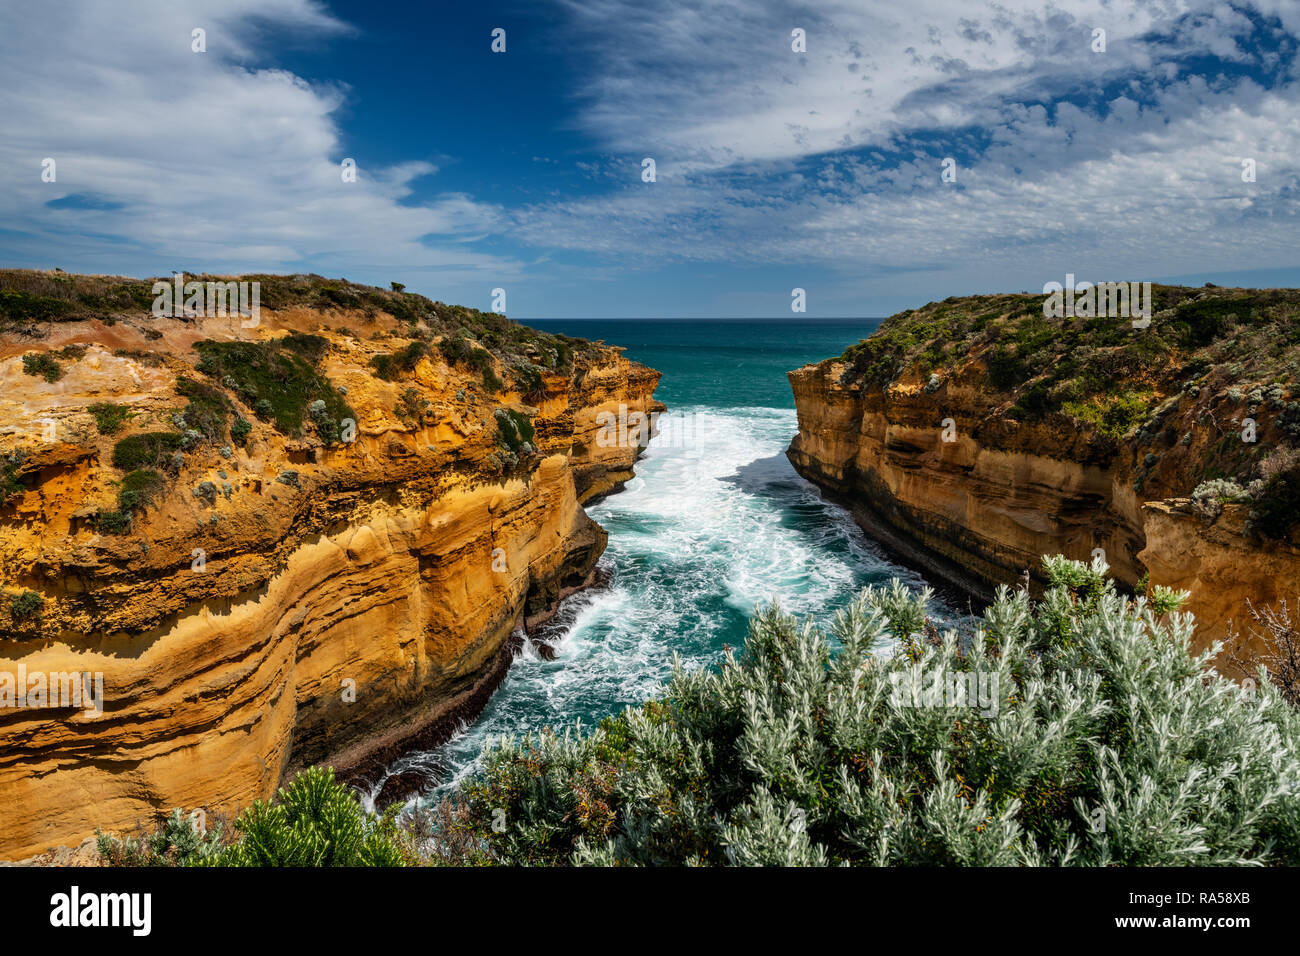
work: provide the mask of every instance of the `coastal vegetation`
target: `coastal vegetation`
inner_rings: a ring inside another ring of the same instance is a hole
[[[584,340],[540,331],[511,321],[505,315],[431,300],[394,282],[389,290],[313,274],[220,276],[203,274],[187,276],[187,282],[226,282],[234,278],[259,284],[261,309],[278,310],[296,308],[336,314],[356,313],[362,322],[373,323],[383,314],[398,321],[400,333],[428,342],[439,339],[441,351],[453,365],[467,362],[480,369],[490,392],[502,387],[493,381],[496,371],[481,367],[495,358],[507,367],[529,362],[554,370],[569,370],[576,354],[589,352],[593,346]],[[39,338],[50,324],[95,319],[111,324],[124,320],[152,322],[153,278],[78,275],[61,272],[0,269],[0,331]],[[319,336],[301,335],[285,345],[300,351]],[[318,359],[304,355],[312,365]],[[473,354],[485,350],[483,357]]]
[[[755,613],[746,645],[712,669],[676,672],[660,697],[587,728],[575,725],[489,745],[476,772],[443,804],[396,816],[367,814],[325,771],[312,771],[281,792],[278,805],[250,809],[215,846],[168,857],[165,840],[155,861],[255,865],[307,862],[551,865],[1223,865],[1300,863],[1300,714],[1262,671],[1255,686],[1234,684],[1215,671],[1209,654],[1188,653],[1195,621],[1177,610],[1184,596],[1162,589],[1132,599],[1117,592],[1099,560],[1090,565],[1055,557],[1043,561],[1052,585],[1039,600],[1004,587],[983,614],[956,627],[941,626],[930,616],[930,594],[902,586],[872,587],[822,625],[796,620],[773,606]],[[101,837],[105,860],[126,863],[142,854]]]
[[[112,461],[113,466],[124,471],[130,471],[141,467],[160,468],[166,467],[171,455],[181,448],[185,436],[175,432],[147,432],[129,436],[116,443],[113,450]]]
[[[106,435],[116,434],[131,417],[131,413],[128,407],[114,402],[98,402],[90,405],[87,410],[94,416],[99,433]]]
[[[100,510],[96,517],[96,528],[102,533],[123,534],[130,530],[133,516],[153,502],[167,484],[164,477],[152,468],[138,468],[125,475],[120,484],[118,494],[118,508],[114,510]]]
[[[43,377],[47,382],[52,383],[59,380],[62,376],[63,372],[61,365],[50,355],[46,353],[30,353],[23,356],[23,371],[29,375]]]
[[[383,815],[368,814],[349,790],[337,782],[329,768],[312,768],[299,775],[271,801],[257,801],[228,827],[224,819],[214,818],[210,826],[204,817],[184,816],[178,808],[155,829],[121,836],[97,832],[97,849],[104,864],[119,866],[401,866],[415,859],[401,839],[396,824],[396,809]]]
[[[290,437],[301,436],[309,405],[317,401],[324,402],[325,416],[335,422],[355,416],[345,399],[305,355],[319,355],[314,343],[298,341],[294,334],[265,342],[205,340],[194,345],[200,356],[196,369],[235,394],[259,417],[271,422],[278,431]]]

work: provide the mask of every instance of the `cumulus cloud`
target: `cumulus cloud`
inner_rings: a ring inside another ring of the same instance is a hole
[[[1300,125],[1294,65],[1300,5],[1266,2],[1248,8],[1191,0],[1146,3],[916,0],[905,5],[824,4],[816,12],[727,2],[699,7],[642,8],[619,0],[575,3],[571,11],[603,56],[588,91],[582,120],[613,150],[639,150],[656,157],[662,175],[653,187],[635,183],[602,196],[538,206],[517,213],[519,235],[531,241],[597,250],[632,261],[672,259],[824,268],[837,276],[844,306],[856,295],[1019,287],[1074,273],[1148,278],[1213,270],[1293,266],[1300,183]],[[794,25],[807,28],[808,55],[791,53],[787,36]],[[940,182],[940,159],[959,156],[957,183]],[[1243,183],[1241,160],[1254,159],[1258,180]],[[1093,29],[1106,29],[1106,52],[1092,51]]]
[[[259,67],[266,30],[288,31],[301,37],[336,38],[350,30],[314,0],[187,0],[116,2],[46,0],[38,10],[13,3],[0,10],[0,111],[7,119],[0,144],[0,215],[10,256],[73,269],[165,272],[169,268],[235,271],[316,268],[338,275],[380,269],[402,274],[433,269],[446,279],[488,273],[503,279],[518,273],[518,263],[477,250],[463,238],[497,229],[499,210],[457,193],[423,205],[408,204],[413,180],[437,173],[428,162],[409,162],[379,169],[359,158],[357,183],[341,182],[342,151],[336,114],[349,93],[342,85],[313,85],[283,70]],[[46,157],[56,160],[57,182],[41,182],[41,162]],[[205,29],[207,52],[191,52],[191,30]]]
[[[38,18],[11,5],[0,12],[0,100],[7,126],[0,148],[0,249],[36,264],[105,271],[305,269],[355,276],[431,274],[431,289],[504,284],[551,289],[556,304],[583,280],[611,283],[678,264],[720,266],[717,303],[728,302],[727,270],[819,276],[833,290],[813,300],[859,314],[884,294],[924,298],[989,288],[1023,288],[1065,275],[1147,278],[1212,271],[1293,266],[1300,186],[1300,4],[1290,0],[908,0],[904,5],[831,0],[815,5],[724,0],[647,4],[634,0],[557,0],[556,50],[579,65],[571,121],[593,144],[590,153],[562,158],[582,179],[575,191],[506,206],[447,190],[416,205],[413,184],[437,183],[438,170],[422,160],[376,168],[361,157],[358,183],[340,183],[340,123],[350,91],[267,67],[266,29],[344,43],[350,29],[317,0],[187,0],[103,4],[85,0],[48,0]],[[557,161],[528,145],[520,175],[545,177]],[[476,131],[452,129],[444,152],[457,160]],[[58,185],[40,182],[40,160],[58,160]],[[207,28],[208,53],[190,53],[190,30]],[[942,158],[957,159],[957,182],[940,182]],[[658,182],[640,181],[644,156],[656,158]],[[794,28],[806,31],[807,53],[790,50]],[[1255,160],[1257,181],[1242,182],[1241,160]],[[1105,53],[1093,52],[1097,29],[1105,30]]]

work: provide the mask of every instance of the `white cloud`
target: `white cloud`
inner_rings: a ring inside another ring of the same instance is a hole
[[[814,7],[721,0],[704,4],[563,0],[565,54],[585,65],[577,122],[606,155],[579,157],[586,195],[505,209],[453,191],[413,207],[413,183],[438,171],[424,160],[376,168],[359,155],[360,182],[340,183],[341,137],[336,118],[352,93],[265,67],[262,26],[338,40],[350,30],[314,0],[184,0],[163,4],[49,0],[37,14],[11,6],[0,10],[0,107],[7,120],[0,152],[0,212],[13,249],[19,235],[63,268],[159,272],[182,267],[229,271],[308,268],[356,277],[431,275],[430,292],[512,283],[512,302],[527,301],[524,283],[558,292],[583,278],[616,283],[620,276],[682,262],[778,270],[822,270],[847,311],[864,295],[1020,287],[1072,272],[1118,271],[1138,277],[1293,265],[1300,178],[1300,77],[1296,68],[1266,89],[1238,76],[1192,76],[1182,58],[1200,52],[1231,66],[1274,67],[1300,36],[1300,2],[1260,0],[1254,5],[1289,34],[1281,51],[1255,48],[1251,19],[1223,0],[911,0],[901,5],[829,0]],[[516,258],[483,251],[503,236],[539,251]],[[960,156],[958,185],[939,183],[938,158]],[[40,159],[57,158],[59,183],[40,182]],[[207,28],[207,54],[189,52],[192,27]],[[656,158],[658,183],[640,182],[642,156]],[[808,54],[790,51],[792,28],[807,30]],[[1257,160],[1258,182],[1241,183],[1239,162]],[[50,208],[48,199],[87,196],[82,208]],[[475,130],[449,129],[449,155]],[[1090,49],[1095,27],[1107,30],[1106,53]],[[542,156],[520,161],[541,176]]]
[[[0,12],[0,113],[7,118],[0,148],[0,219],[11,232],[29,234],[32,249],[58,249],[56,264],[68,269],[179,268],[238,271],[319,266],[335,275],[374,271],[405,277],[421,270],[437,270],[444,282],[486,275],[503,280],[519,273],[518,263],[486,254],[461,238],[497,229],[499,210],[456,193],[422,206],[407,205],[413,180],[437,173],[431,163],[409,162],[386,168],[373,167],[358,155],[359,181],[344,184],[339,174],[342,149],[335,113],[349,96],[345,87],[312,85],[284,70],[259,68],[261,30],[268,26],[303,36],[336,37],[350,30],[314,0],[183,0],[102,3],[47,0],[37,8],[11,3]],[[49,208],[49,199],[86,196],[102,208]],[[41,182],[41,159],[56,159],[57,183]],[[191,52],[191,30],[205,29],[207,53]]]
[[[1145,64],[1151,52],[1135,39],[1196,7],[1214,8],[1208,0],[1114,3],[1109,0],[909,0],[905,3],[864,4],[858,0],[833,0],[815,5],[719,0],[705,4],[646,4],[629,0],[564,0],[580,43],[591,45],[597,63],[586,91],[585,126],[614,150],[659,152],[665,161],[708,166],[796,157],[847,147],[880,144],[908,129],[962,125],[996,117],[1000,99],[1027,85],[1072,85]],[[807,53],[792,53],[790,33],[797,26],[807,32]],[[1099,55],[1091,49],[1093,28],[1106,29],[1107,51]],[[1197,38],[1182,38],[1175,47],[1191,46]],[[1215,36],[1215,26],[1205,26],[1204,37]]]
[[[1290,79],[1264,89],[1248,79],[1188,76],[1178,63],[1187,53],[1208,53],[1233,63],[1269,64],[1268,55],[1250,46],[1251,20],[1222,2],[1109,3],[965,2],[922,0],[887,7],[888,16],[846,4],[819,5],[817,19],[728,3],[688,10],[603,1],[570,5],[603,53],[584,120],[611,148],[657,156],[660,183],[633,182],[609,195],[534,207],[518,214],[518,234],[527,241],[598,251],[646,266],[674,259],[831,270],[850,310],[853,294],[1016,287],[1076,273],[1144,278],[1211,271],[1294,266],[1300,189],[1300,87]],[[964,157],[956,187],[940,183],[938,160],[950,150]],[[808,59],[790,52],[784,39],[792,25],[807,25]],[[1265,4],[1291,30],[1300,29],[1300,5]],[[1094,96],[1104,84],[1126,90],[1085,106],[1071,102],[1082,90]],[[1093,25],[1107,29],[1107,51],[1096,55],[1090,46]],[[1242,183],[1240,160],[1256,159],[1258,182]],[[879,149],[838,152],[845,142]]]

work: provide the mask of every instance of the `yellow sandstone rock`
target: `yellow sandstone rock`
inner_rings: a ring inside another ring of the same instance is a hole
[[[263,313],[260,327],[245,330],[229,319],[160,319],[137,328],[91,320],[59,323],[44,340],[0,337],[0,453],[26,452],[17,476],[26,488],[0,510],[0,584],[10,597],[32,590],[44,598],[39,615],[19,621],[0,609],[0,673],[103,673],[103,710],[0,707],[0,858],[16,859],[81,842],[98,827],[120,831],[176,808],[231,812],[273,792],[289,774],[322,761],[362,777],[407,746],[428,742],[482,706],[510,662],[509,634],[521,619],[539,620],[552,612],[557,598],[588,581],[607,537],[580,505],[628,480],[640,448],[600,446],[595,415],[620,404],[644,413],[663,408],[651,397],[660,374],[625,359],[618,348],[592,346],[576,359],[572,374],[546,373],[544,397],[487,393],[477,374],[426,356],[402,382],[374,376],[368,360],[405,342],[394,319],[296,308]],[[320,368],[357,413],[356,440],[328,446],[315,439],[288,439],[239,406],[254,431],[227,459],[206,444],[190,452],[160,501],[140,514],[127,534],[98,534],[92,516],[114,508],[121,471],[111,466],[113,443],[127,433],[172,429],[171,415],[187,404],[176,392],[178,375],[199,379],[191,344],[206,339],[269,340],[292,329],[323,335],[331,346]],[[511,466],[499,464],[495,409],[520,409],[533,420],[535,452]],[[85,345],[53,384],[22,371],[24,352]],[[106,400],[128,406],[135,415],[119,435],[100,435],[87,407]],[[404,418],[397,406],[409,388],[427,411],[417,423]],[[339,331],[367,323],[397,340],[366,341]]]
[[[1213,525],[1186,510],[1186,501],[1147,499],[1133,489],[1133,473],[1123,457],[1098,458],[1082,430],[1063,431],[1045,424],[1008,421],[989,411],[998,399],[980,391],[983,374],[973,367],[948,383],[941,400],[905,380],[883,389],[841,384],[842,362],[807,366],[790,372],[800,429],[787,454],[798,471],[850,508],[858,522],[902,557],[981,598],[989,598],[998,584],[1018,584],[1027,569],[1035,586],[1041,585],[1041,556],[1057,554],[1088,562],[1097,547],[1103,550],[1113,576],[1132,587],[1149,573],[1149,583],[1191,592],[1184,609],[1196,615],[1198,650],[1248,623],[1247,599],[1259,607],[1296,597],[1300,555],[1291,545],[1248,540],[1243,533],[1244,508],[1231,505]],[[1169,484],[1190,488],[1196,484],[1196,475],[1169,475]],[[944,441],[944,419],[951,419],[950,441]]]

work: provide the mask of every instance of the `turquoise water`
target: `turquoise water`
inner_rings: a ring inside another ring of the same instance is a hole
[[[675,411],[689,408],[734,409],[743,408],[794,409],[794,404],[786,373],[794,368],[841,354],[845,348],[872,333],[879,324],[879,319],[844,319],[797,322],[786,320],[638,320],[530,321],[537,328],[626,347],[626,355],[664,373],[655,396]]]
[[[527,642],[498,691],[478,719],[437,750],[409,755],[391,766],[390,772],[421,769],[435,782],[435,798],[471,769],[488,738],[566,725],[579,718],[586,725],[652,697],[671,672],[674,653],[689,668],[715,665],[726,647],[743,645],[749,612],[758,604],[776,600],[792,614],[816,617],[839,608],[861,587],[897,576],[917,586],[923,583],[917,574],[890,564],[841,509],[823,501],[815,487],[796,475],[783,454],[798,429],[786,371],[837,354],[875,329],[877,319],[811,322],[614,320],[532,322],[540,328],[625,346],[628,356],[664,372],[656,396],[670,407],[627,489],[587,509],[609,531],[609,545],[600,565],[611,573],[611,585],[578,594],[564,602],[550,660]]]

